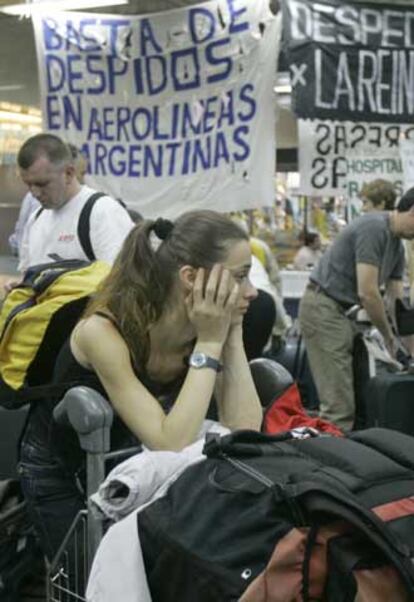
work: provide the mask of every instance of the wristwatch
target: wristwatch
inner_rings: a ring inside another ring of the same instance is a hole
[[[222,366],[219,361],[209,356],[202,352],[193,352],[189,357],[188,362],[189,366],[196,369],[206,368],[211,368],[218,372],[222,371]]]

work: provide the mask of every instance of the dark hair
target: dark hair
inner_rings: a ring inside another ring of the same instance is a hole
[[[375,207],[384,202],[384,209],[388,211],[393,210],[396,198],[396,192],[393,183],[387,180],[379,178],[364,184],[361,190],[360,196],[363,197],[372,202]]]
[[[304,233],[304,244],[305,246],[309,246],[315,242],[315,240],[319,238],[320,236],[318,232],[314,230],[305,230]]]
[[[414,205],[414,187],[413,187],[406,191],[400,199],[397,206],[397,211],[400,212],[406,212],[411,210]]]
[[[304,245],[307,246],[311,245],[320,235],[318,231],[314,229],[309,229],[305,227],[299,232],[298,237],[299,242]]]
[[[126,207],[128,213],[131,219],[134,223],[135,224],[137,224],[143,221],[144,219],[143,215],[138,211],[135,209],[128,207]]]
[[[59,137],[51,134],[38,134],[26,140],[18,152],[17,159],[18,166],[23,169],[27,169],[41,156],[46,156],[52,163],[56,164],[69,162],[73,162],[72,155],[68,145],[63,142]]]
[[[127,344],[136,368],[143,368],[149,356],[149,326],[158,320],[174,289],[178,269],[184,265],[190,265],[196,268],[212,269],[213,265],[224,261],[232,243],[249,239],[248,235],[228,217],[215,211],[205,210],[185,212],[174,223],[167,220],[145,220],[136,225],[129,233],[115,261],[111,271],[87,309],[85,315],[89,316],[98,310],[108,309],[116,320],[123,337]],[[156,236],[156,241],[151,240],[151,236]]]

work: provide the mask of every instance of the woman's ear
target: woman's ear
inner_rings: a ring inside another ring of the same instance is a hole
[[[196,268],[189,265],[183,265],[179,270],[179,278],[181,283],[186,291],[191,291],[193,287],[197,272]]]

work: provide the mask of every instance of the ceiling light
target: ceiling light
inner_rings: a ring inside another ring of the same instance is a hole
[[[7,84],[5,85],[0,85],[0,91],[12,91],[21,89],[25,86],[18,84]]]
[[[274,86],[273,90],[278,94],[289,94],[292,92],[292,88],[290,84],[278,84]]]
[[[289,72],[284,71],[280,71],[277,75],[276,83],[273,89],[275,93],[282,95],[285,94],[291,94],[292,90],[291,84],[291,80]]]
[[[15,113],[24,113],[32,115],[40,118],[42,114],[40,109],[35,107],[12,103],[5,101],[0,101],[0,111],[9,111]]]
[[[37,2],[33,2],[7,5],[0,7],[0,11],[9,15],[30,16],[37,13],[69,10],[75,10],[89,8],[97,8],[102,7],[123,5],[128,4],[129,0],[46,0],[42,0]]]
[[[0,122],[7,121],[34,125],[41,124],[41,117],[33,115],[22,113],[15,113],[13,112],[0,110]]]
[[[40,127],[42,122],[42,114],[40,110],[36,108],[23,105],[6,102],[0,102],[0,123],[14,124],[21,124],[27,126]]]

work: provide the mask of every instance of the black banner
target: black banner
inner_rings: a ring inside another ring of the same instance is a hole
[[[292,98],[294,112],[298,117],[340,120],[411,123],[414,116],[414,9],[392,5],[364,4],[359,3],[345,4],[339,1],[283,0],[283,49],[289,65],[292,84]]]

